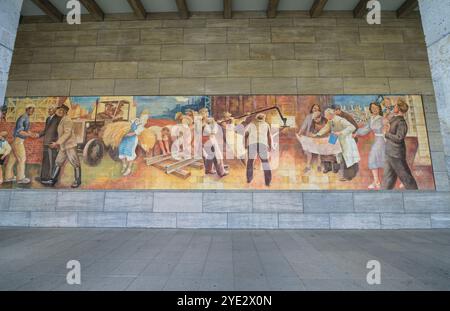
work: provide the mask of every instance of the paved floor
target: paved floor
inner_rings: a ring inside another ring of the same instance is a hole
[[[403,231],[324,231],[238,230],[234,231],[218,230],[64,229],[34,229],[4,228],[0,231],[0,290],[437,290],[450,290],[450,230],[428,231],[413,230]],[[66,281],[66,263],[74,258],[81,263],[81,285],[68,285]],[[381,265],[381,285],[367,285],[366,278],[368,271],[366,265],[369,260],[378,260]]]

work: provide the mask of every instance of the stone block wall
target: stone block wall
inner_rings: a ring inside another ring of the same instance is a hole
[[[305,12],[280,13],[276,19],[266,19],[261,13],[236,13],[233,19],[225,20],[218,14],[194,14],[190,20],[158,19],[131,21],[127,15],[109,15],[104,22],[85,22],[77,26],[49,23],[37,19],[20,25],[6,96],[164,95],[307,94],[423,94],[437,192],[364,192],[333,191],[301,192],[253,191],[249,192],[203,191],[32,191],[28,190],[0,191],[0,226],[140,227],[179,228],[266,228],[381,229],[450,227],[450,203],[449,180],[424,37],[419,15],[397,20],[394,13],[383,12],[381,26],[368,26],[364,20],[352,18],[351,12],[327,12],[320,18],[310,19]]]
[[[428,1],[419,1],[421,11],[423,11],[422,20],[426,35],[426,41],[428,52],[430,56],[430,60],[433,82],[434,87],[438,101],[438,106],[437,108],[440,118],[441,131],[443,135],[443,140],[445,159],[447,168],[450,172],[450,79],[450,21],[448,17],[450,13],[450,3],[447,1],[436,1],[432,3]]]
[[[15,191],[0,191],[0,226],[61,227],[108,227],[153,228],[223,228],[236,229],[240,228],[293,229],[359,229],[446,228],[450,227],[450,192],[444,192],[371,192],[310,192],[260,191],[246,192],[195,191],[187,192],[165,191],[33,191],[13,190]]]
[[[311,19],[304,13],[281,13],[277,19],[261,18],[260,14],[237,14],[233,19],[225,20],[220,15],[208,14],[195,14],[190,20],[163,20],[131,21],[121,15],[108,16],[105,22],[84,22],[80,25],[73,25],[49,23],[26,23],[20,25],[8,85],[7,96],[51,96],[126,95],[163,95],[302,94],[411,94],[434,95],[420,18],[396,19],[393,13],[384,12],[382,26],[370,26],[362,19],[353,19],[350,12],[326,12],[321,18]]]
[[[22,6],[22,0],[5,0],[0,2],[0,100],[4,98],[6,90],[8,77],[14,46],[20,15],[20,10]]]

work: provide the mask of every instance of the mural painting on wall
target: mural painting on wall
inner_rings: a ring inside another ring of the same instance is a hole
[[[31,97],[7,98],[1,108],[0,135],[1,188],[152,189],[199,189],[350,190],[413,189],[427,190],[435,188],[421,96],[344,95],[334,96],[269,96],[123,96],[101,97]]]

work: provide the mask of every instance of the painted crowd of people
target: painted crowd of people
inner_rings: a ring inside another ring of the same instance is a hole
[[[408,130],[407,123],[405,117],[409,109],[408,105],[401,97],[395,104],[389,99],[385,99],[384,106],[376,102],[370,103],[369,109],[370,115],[366,123],[360,126],[349,113],[342,111],[341,107],[333,105],[323,113],[319,104],[313,105],[298,132],[299,136],[319,137],[330,135],[337,137],[343,152],[336,155],[316,155],[318,162],[318,170],[326,174],[331,171],[339,173],[340,181],[347,181],[353,179],[359,169],[360,156],[357,144],[357,138],[373,133],[374,137],[368,157],[368,166],[373,178],[372,184],[368,185],[369,190],[393,189],[399,179],[401,187],[409,190],[418,189],[417,183],[406,160],[406,147],[405,140]],[[305,150],[306,162],[305,174],[310,171],[313,154]]]
[[[270,125],[266,120],[266,115],[262,113],[257,114],[255,118],[249,116],[240,120],[235,119],[229,112],[225,112],[219,121],[211,117],[207,108],[202,108],[197,111],[187,109],[184,114],[180,112],[176,114],[175,119],[177,123],[190,130],[189,136],[180,132],[174,133],[172,126],[160,127],[154,127],[157,134],[157,141],[155,145],[153,155],[161,154],[165,155],[171,152],[173,157],[179,159],[183,157],[188,158],[199,154],[203,160],[205,175],[216,175],[220,178],[229,175],[229,165],[225,164],[225,160],[230,158],[237,159],[246,166],[246,175],[248,184],[253,181],[254,162],[259,157],[264,171],[264,179],[266,186],[270,186],[272,179],[272,172],[269,159],[272,148],[272,138]],[[199,132],[201,136],[201,141],[194,138]]]
[[[5,173],[5,180],[1,179],[3,175],[0,167],[0,183],[10,183],[14,182],[25,185],[31,183],[31,179],[26,176],[26,140],[43,138],[43,149],[41,169],[39,180],[40,183],[47,186],[54,186],[58,181],[62,168],[68,160],[74,170],[74,181],[71,187],[78,188],[81,184],[81,166],[79,157],[77,151],[77,142],[75,138],[73,122],[67,115],[69,107],[63,104],[59,106],[50,106],[48,109],[48,116],[45,122],[45,127],[42,132],[32,132],[30,119],[35,112],[35,107],[32,103],[25,107],[25,113],[18,118],[15,124],[13,132],[13,140],[11,146],[6,139],[7,132],[0,132],[0,164],[3,165],[7,158]]]
[[[225,163],[231,153],[232,159],[238,159],[246,168],[246,183],[252,183],[254,176],[255,160],[259,159],[264,173],[264,184],[269,187],[272,181],[271,153],[274,149],[273,137],[270,124],[266,120],[265,113],[255,113],[251,116],[235,119],[229,112],[225,112],[220,120],[211,117],[207,108],[202,108],[197,111],[188,109],[184,113],[178,112],[175,117],[176,123],[189,131],[174,131],[174,125],[145,127],[151,114],[144,111],[140,117],[132,121],[129,129],[121,139],[118,149],[118,158],[122,163],[122,176],[129,176],[132,172],[132,166],[137,157],[138,136],[146,129],[150,130],[156,140],[151,152],[153,156],[170,156],[179,160],[187,159],[198,154],[203,161],[205,174],[217,176],[221,178],[229,174],[230,167]],[[359,169],[360,155],[357,143],[359,137],[373,133],[374,137],[368,156],[368,166],[373,180],[367,189],[394,189],[398,178],[401,186],[407,189],[417,189],[417,185],[406,160],[406,147],[405,140],[408,130],[405,116],[409,108],[407,103],[401,98],[394,104],[387,98],[383,107],[374,101],[369,107],[370,116],[365,124],[358,124],[352,115],[333,105],[323,111],[320,105],[314,104],[296,134],[313,138],[326,137],[334,138],[340,144],[341,152],[335,155],[311,153],[305,150],[306,163],[303,173],[307,174],[312,170],[313,160],[317,158],[317,170],[325,174],[332,172],[338,175],[340,181],[353,180]],[[26,106],[25,113],[18,118],[15,124],[11,146],[7,140],[7,132],[0,132],[0,183],[30,184],[31,179],[26,176],[26,154],[25,141],[33,139],[42,139],[43,147],[42,161],[39,182],[46,186],[55,186],[58,182],[62,167],[69,161],[74,171],[73,189],[81,186],[81,165],[78,153],[73,121],[67,116],[69,109],[65,104],[49,107],[44,130],[40,132],[33,132],[30,128],[30,119],[36,110],[33,104]],[[6,161],[4,181],[2,167]],[[199,132],[201,139],[194,139]]]

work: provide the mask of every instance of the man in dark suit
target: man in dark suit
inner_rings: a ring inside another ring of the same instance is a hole
[[[417,190],[418,188],[416,181],[411,172],[406,160],[406,151],[405,138],[408,131],[408,127],[404,117],[409,109],[408,104],[400,98],[394,108],[394,115],[390,120],[385,129],[386,149],[385,148],[386,155],[383,180],[383,188],[389,190],[394,189],[398,177],[406,189],[411,190]]]
[[[49,147],[50,144],[58,139],[57,129],[60,122],[61,118],[55,114],[56,107],[52,106],[48,108],[48,115],[46,122],[45,129],[40,133],[39,137],[43,137],[43,157],[41,169],[40,180],[42,182],[47,181],[51,178],[53,170],[55,166],[55,162],[58,151],[57,149],[53,149]]]

